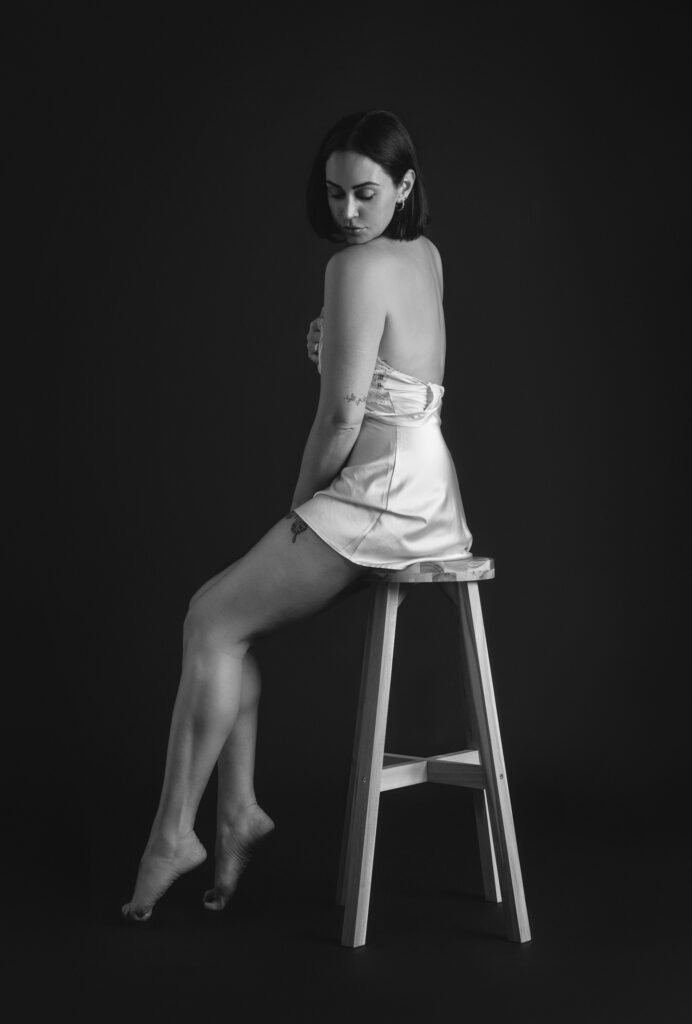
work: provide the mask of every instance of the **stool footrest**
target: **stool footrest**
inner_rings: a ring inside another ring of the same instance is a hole
[[[432,760],[428,764],[428,781],[432,783],[445,784],[481,790],[486,789],[486,778],[484,769],[480,766],[458,763]]]
[[[453,785],[483,790],[486,786],[485,773],[480,764],[479,750],[464,750],[457,752],[425,758],[408,755],[384,753],[380,787],[381,792],[427,782]]]

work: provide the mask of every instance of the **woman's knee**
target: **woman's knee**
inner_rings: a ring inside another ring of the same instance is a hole
[[[189,602],[189,608],[195,603],[216,584],[224,578],[228,573],[241,559],[237,559],[231,563],[223,570],[205,581],[193,594]]]
[[[241,635],[232,617],[225,614],[215,601],[211,593],[197,597],[193,595],[183,622],[183,640],[185,647],[191,642],[195,647],[231,652],[243,656],[251,644],[249,640]]]
[[[213,608],[208,601],[204,601],[200,596],[192,595],[183,624],[183,636],[186,641],[192,640],[198,645],[208,646],[213,642],[216,616],[214,615]]]

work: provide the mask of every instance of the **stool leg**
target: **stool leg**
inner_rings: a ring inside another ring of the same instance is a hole
[[[472,790],[482,876],[484,896],[486,901],[496,903],[502,902],[501,892],[496,858],[495,854],[487,795],[485,790]],[[474,749],[479,749],[478,731],[468,686],[465,679],[464,691],[467,714],[465,733],[467,747]],[[443,593],[458,610],[460,607],[459,583],[440,583]]]
[[[337,885],[337,891],[336,902],[344,907],[346,900],[346,883],[348,872],[348,860],[349,840],[352,830],[356,789],[357,763],[359,744],[359,732],[366,688],[367,672],[371,656],[372,630],[374,604],[376,597],[376,588],[373,588],[366,626],[366,632],[363,652],[358,703],[355,721],[354,737],[348,791],[341,846]]]
[[[473,799],[481,865],[484,895],[486,902],[502,903],[500,883],[492,836],[492,832],[487,795],[484,790],[473,790]]]
[[[510,939],[520,942],[528,941],[531,937],[513,820],[507,776],[504,760],[478,588],[478,583],[459,583],[458,587],[460,616],[464,653],[468,670],[469,694],[477,730],[481,762],[486,772],[488,804],[495,851],[499,864],[500,885]]]
[[[353,824],[357,771],[357,763],[359,744],[359,728],[362,716],[363,703],[365,694],[368,669],[371,658],[372,624],[374,619],[373,610],[376,595],[374,587],[367,622],[362,662],[358,704],[355,722],[354,737],[346,809],[343,828],[337,884],[336,902],[344,907],[346,900],[346,881],[348,873],[348,862],[349,840]],[[400,584],[397,602],[399,607],[407,595],[412,585]]]
[[[375,584],[362,683],[363,695],[357,727],[358,745],[354,791],[345,865],[345,908],[341,942],[346,946],[355,947],[365,944],[374,854],[389,695],[400,584],[383,582]]]

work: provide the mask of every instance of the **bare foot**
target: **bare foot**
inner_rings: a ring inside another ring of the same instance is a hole
[[[206,909],[218,911],[223,909],[236,888],[241,874],[249,861],[253,848],[274,830],[276,824],[256,803],[246,808],[234,819],[233,823],[218,827],[215,852],[215,882],[213,888],[205,892],[203,902]]]
[[[123,905],[121,910],[124,917],[142,923],[150,918],[154,905],[177,877],[203,863],[208,854],[194,832],[190,831],[175,842],[159,838],[150,841],[141,859],[133,896],[130,902]]]

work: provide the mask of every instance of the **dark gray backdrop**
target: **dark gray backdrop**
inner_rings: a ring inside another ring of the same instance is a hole
[[[603,7],[469,4],[449,23],[435,7],[412,16],[390,8],[238,14],[224,22],[204,18],[39,15],[17,29],[10,58],[12,263],[18,280],[11,288],[10,455],[14,515],[7,536],[13,576],[6,591],[19,667],[6,684],[17,700],[3,726],[9,799],[20,855],[30,863],[37,829],[48,835],[66,816],[94,851],[115,831],[138,857],[159,793],[169,720],[179,673],[181,625],[190,595],[204,580],[241,555],[287,510],[318,395],[318,373],[305,356],[305,331],[322,304],[323,268],[333,247],[312,237],[303,213],[304,183],[314,149],[325,128],[346,111],[380,106],[401,115],[417,142],[433,216],[429,232],[444,257],[448,343],[443,430],[457,465],[475,551],[497,558],[497,578],[482,593],[511,784],[518,813],[586,819],[594,806],[647,830],[662,826],[665,806],[687,782],[681,547],[688,526],[677,510],[685,468],[680,438],[687,395],[679,356],[686,300],[681,288],[689,231],[682,91],[687,22],[672,4],[638,5],[624,17]],[[278,819],[297,801],[343,800],[368,595],[357,595],[338,607],[266,639],[257,648],[266,679],[258,754],[258,793]],[[389,746],[423,752],[457,746],[448,612],[425,593],[404,604]],[[209,792],[200,811],[200,829],[211,842],[214,808]]]

